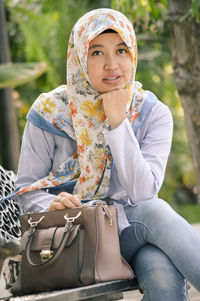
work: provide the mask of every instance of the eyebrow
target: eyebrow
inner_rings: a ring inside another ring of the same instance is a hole
[[[95,48],[101,48],[105,47],[101,44],[94,44],[88,48],[90,49],[88,50]],[[122,46],[126,46],[127,48],[127,45],[123,42],[120,43],[115,46],[117,47]]]

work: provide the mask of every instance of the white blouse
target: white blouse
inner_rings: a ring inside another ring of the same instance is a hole
[[[128,221],[124,217],[124,211],[121,206],[128,205],[135,205],[141,201],[152,198],[157,196],[163,182],[168,157],[170,152],[173,128],[173,123],[171,114],[167,106],[158,100],[149,114],[135,135],[127,118],[114,130],[104,132],[105,138],[111,150],[114,162],[111,174],[110,186],[108,196],[119,201],[116,205],[118,209],[119,225],[120,231],[128,225]],[[50,171],[56,170],[60,164],[76,151],[76,142],[66,138],[49,133],[35,126],[29,121],[27,121],[22,142],[21,152],[16,183],[16,188],[22,188],[48,175]],[[45,191],[39,190],[40,191],[29,192],[17,197],[19,202],[25,212],[47,211],[51,202],[56,196]]]

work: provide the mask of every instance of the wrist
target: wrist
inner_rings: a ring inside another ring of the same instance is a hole
[[[119,120],[114,122],[115,121],[111,122],[110,123],[111,129],[113,130],[119,126],[127,117],[128,116],[125,116]]]

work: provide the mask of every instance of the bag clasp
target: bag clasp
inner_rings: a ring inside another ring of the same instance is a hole
[[[43,216],[37,221],[32,221],[32,218],[30,218],[29,217],[28,222],[31,227],[36,227],[44,218],[45,220],[45,216]]]
[[[82,212],[80,210],[77,215],[73,217],[69,217],[67,213],[66,215],[65,213],[64,218],[67,222],[68,223],[72,223],[81,216]]]
[[[42,263],[43,262],[44,262],[50,259],[53,255],[53,251],[49,249],[43,249],[42,251],[41,249],[40,255]]]

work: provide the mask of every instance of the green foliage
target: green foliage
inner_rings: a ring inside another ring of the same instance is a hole
[[[182,21],[186,19],[187,18],[192,18],[196,17],[195,18],[198,23],[200,20],[200,0],[192,0],[191,7],[185,15],[185,16],[182,17],[184,18],[181,18]]]
[[[25,60],[29,62],[34,61],[44,61],[47,65],[47,74],[37,83],[45,90],[49,90],[66,81],[65,67],[67,51],[67,46],[69,35],[74,24],[79,17],[87,11],[86,5],[87,5],[86,1],[76,0],[78,1],[68,1],[64,0],[54,1],[50,1],[28,0],[30,1],[19,0],[17,5],[15,5],[15,1],[10,0],[6,3],[10,14],[10,30],[11,38],[12,60],[22,61]]]
[[[127,15],[129,17],[136,21],[141,20],[146,23],[161,19],[163,16],[163,12],[168,6],[167,0],[159,0],[161,1],[155,0],[112,0],[111,5],[114,8],[121,11]],[[191,7],[182,19],[183,20],[187,18],[193,18],[194,18],[194,16],[199,23],[200,15],[200,0],[191,0]]]
[[[179,214],[184,218],[190,223],[192,224],[199,223],[200,221],[200,207],[196,204],[185,204],[181,206],[176,206],[178,205],[174,204],[172,206],[176,211]]]
[[[33,80],[40,76],[40,75],[46,71],[46,65],[47,64],[39,62],[41,63],[19,63],[11,64],[13,63],[5,64],[1,64],[0,67],[0,88],[11,87],[16,87],[23,84],[28,83]]]
[[[114,8],[122,12],[127,15],[130,19],[132,19],[134,23],[141,24],[148,26],[149,24],[159,20],[162,21],[163,16],[163,12],[167,7],[167,0],[163,0],[159,1],[155,0],[112,0],[111,5]]]
[[[5,4],[8,11],[8,27],[10,40],[11,56],[12,62],[36,62],[41,61],[45,62],[47,69],[46,73],[36,80],[24,86],[16,87],[19,94],[17,98],[17,104],[18,119],[20,126],[20,137],[22,137],[27,110],[40,93],[49,91],[57,86],[66,82],[66,67],[67,46],[70,33],[73,26],[80,16],[84,14],[88,9],[88,1],[74,0],[61,0],[57,1],[43,0],[18,0],[16,6],[16,0],[7,0]]]
[[[99,1],[89,0],[61,0],[57,1],[45,0],[7,0],[5,4],[8,11],[8,25],[10,41],[11,57],[13,62],[20,62],[24,61],[29,62],[45,61],[47,68],[46,73],[35,81],[23,86],[17,87],[18,94],[16,101],[18,110],[18,121],[20,125],[21,138],[23,132],[27,110],[40,93],[49,91],[57,86],[66,82],[66,67],[67,46],[71,29],[80,16],[87,12],[88,10],[100,7],[110,7],[110,0],[103,0]]]

